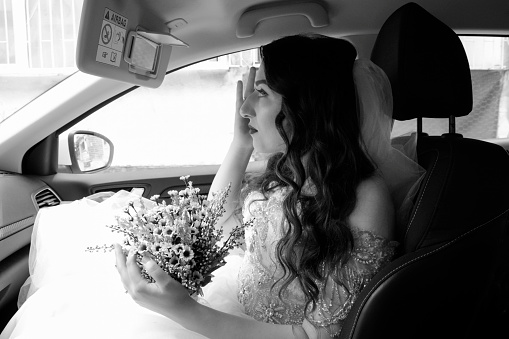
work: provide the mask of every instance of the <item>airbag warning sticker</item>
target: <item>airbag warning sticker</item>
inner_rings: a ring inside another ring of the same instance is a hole
[[[100,35],[98,43],[98,47],[96,57],[96,61],[114,66],[119,67],[122,56],[122,53],[125,42],[128,19],[113,11],[105,7]]]

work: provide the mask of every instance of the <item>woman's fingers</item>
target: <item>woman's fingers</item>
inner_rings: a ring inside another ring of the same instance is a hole
[[[137,265],[136,260],[136,253],[137,252],[133,251],[129,253],[129,254],[126,261],[127,273],[129,280],[130,281],[132,285],[131,286],[137,287],[142,285],[146,285],[148,283],[142,276],[140,267]]]
[[[236,91],[236,102],[237,106],[236,108],[237,112],[239,112],[242,105],[247,98],[254,90],[254,82],[256,74],[256,68],[251,66],[248,76],[247,82],[245,87],[245,91],[244,93],[244,88],[242,80],[237,82]]]
[[[171,282],[171,278],[166,272],[165,273],[161,267],[159,267],[155,261],[149,257],[145,255],[142,260],[143,265],[147,273],[155,280],[156,284],[157,284],[162,287],[165,286]]]
[[[234,142],[244,146],[252,146],[252,139],[249,133],[249,129],[248,124],[250,120],[245,117],[249,112],[250,106],[243,107],[246,100],[248,95],[253,92],[254,86],[254,78],[256,70],[252,68],[249,73],[247,82],[245,87],[242,81],[237,81],[236,94],[236,108],[234,126]]]
[[[256,69],[255,67],[251,67],[249,73],[247,82],[244,95],[244,101],[254,90],[254,84],[256,73]]]
[[[115,245],[116,267],[118,271],[125,289],[127,290],[129,279],[127,272],[126,262],[126,258],[120,245],[119,244],[115,244]]]
[[[125,257],[122,249],[120,245],[119,244],[115,244],[114,247],[116,259],[116,264],[117,270],[122,271],[120,270],[125,270]]]
[[[153,259],[146,255],[142,258],[142,264],[145,270],[155,281],[155,283],[150,283],[141,275],[141,270],[136,261],[136,252],[130,252],[127,259],[119,246],[115,246],[117,262],[117,269],[121,277],[124,287],[134,301],[140,305],[161,314],[165,314],[169,311],[188,304],[192,301],[187,290],[180,283],[173,279],[161,269]]]
[[[244,100],[243,93],[243,85],[242,81],[238,81],[237,83],[236,92],[236,112],[239,113],[240,109],[243,104]]]
[[[157,291],[156,295],[165,300],[171,300],[170,304],[174,306],[180,305],[184,305],[184,303],[189,302],[189,293],[184,287],[165,272],[154,260],[147,256],[144,256],[142,261],[144,268],[149,275],[155,280],[155,284],[151,284],[147,286],[153,291]]]
[[[141,270],[136,261],[136,253],[134,252],[129,253],[127,260],[120,245],[116,244],[115,246],[116,262],[116,266],[125,287],[130,286],[131,282],[135,286],[140,284],[144,285],[148,283],[141,274]],[[154,278],[156,282],[167,283],[170,277],[159,267],[155,261],[145,254],[142,260],[143,265],[148,274]]]
[[[116,267],[118,272],[121,278],[122,283],[125,289],[130,292],[138,286],[142,284],[147,284],[146,280],[141,276],[141,270],[136,263],[136,252],[129,253],[127,260],[120,245],[116,244],[115,243]]]

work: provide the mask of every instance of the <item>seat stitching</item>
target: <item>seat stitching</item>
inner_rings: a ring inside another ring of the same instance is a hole
[[[400,265],[389,272],[384,277],[380,279],[380,282],[385,281],[387,277],[392,275],[394,272],[399,270],[404,267],[409,265],[414,262],[422,258],[433,254],[438,251],[442,250],[443,248],[447,247],[453,243],[488,224],[494,220],[509,212],[509,208],[504,211],[495,217],[478,226],[463,234],[434,250],[430,252],[425,253],[420,256],[413,259]],[[373,290],[381,284],[379,283],[372,287],[365,298],[364,298],[362,302],[362,306],[365,304],[367,298],[371,296]],[[357,311],[355,317],[355,321],[354,325],[356,325],[359,314],[363,307],[360,307]],[[355,326],[352,327],[349,337],[350,338],[352,337]]]
[[[422,193],[416,207],[415,212],[412,217],[408,227],[407,228],[404,239],[407,239],[408,234],[413,222],[414,221],[418,211],[420,205],[423,199],[423,195],[424,196],[428,185],[430,181],[436,167],[436,165],[438,161],[438,157],[437,157],[432,168],[429,176],[427,181],[426,182]]]

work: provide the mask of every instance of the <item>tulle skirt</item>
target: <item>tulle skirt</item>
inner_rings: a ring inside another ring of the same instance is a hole
[[[115,252],[87,252],[86,247],[122,242],[122,236],[105,227],[116,223],[115,216],[119,214],[129,201],[137,198],[124,190],[112,195],[108,194],[99,194],[70,203],[44,209],[39,212],[34,226],[29,261],[30,277],[21,290],[18,304],[20,308],[0,335],[0,339],[15,338],[184,338],[205,338],[204,336],[186,329],[165,317],[139,306],[126,294],[115,266]],[[204,289],[204,297],[199,300],[206,305],[221,311],[245,317],[243,306],[237,300],[237,275],[243,257],[240,250],[226,258],[227,264],[214,272],[214,278]]]

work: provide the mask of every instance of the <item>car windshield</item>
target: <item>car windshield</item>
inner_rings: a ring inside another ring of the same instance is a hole
[[[75,49],[83,0],[63,0],[59,1],[39,0],[0,0],[0,94],[0,123],[24,106],[69,76],[77,71],[75,60]]]

